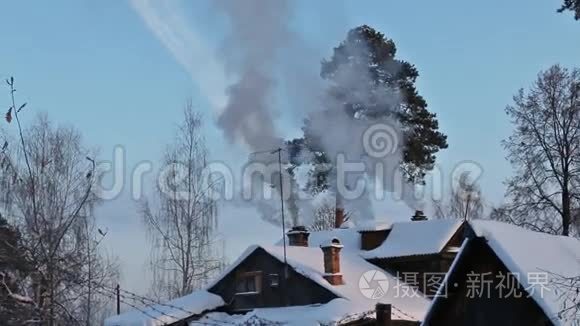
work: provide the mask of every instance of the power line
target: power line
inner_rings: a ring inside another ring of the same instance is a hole
[[[119,288],[119,291],[124,293],[119,293],[119,301],[123,303],[148,317],[166,324],[167,321],[162,320],[158,317],[166,316],[175,319],[170,323],[180,320],[186,319],[195,315],[200,315],[200,313],[193,312],[178,306],[166,303],[162,303],[156,300],[139,295],[130,291]],[[102,294],[110,298],[117,299],[117,287],[113,288],[105,285],[100,284],[95,288]],[[156,306],[166,307],[184,312],[189,315],[186,317],[180,317],[173,315],[168,312],[163,311],[155,307]],[[214,319],[204,314],[204,318],[208,319],[208,321],[202,323],[207,324],[212,320],[214,325],[222,325],[227,324],[234,325],[234,323],[223,320]],[[134,303],[139,302],[145,306],[144,308],[140,308],[136,305],[129,302],[130,299]],[[146,311],[148,308],[158,314],[160,316],[155,316],[155,315]],[[198,324],[203,322],[195,321],[189,321]]]
[[[124,299],[119,299],[119,301],[129,306],[143,314],[148,317],[161,322],[165,324],[166,322],[150,314],[144,310],[143,310],[135,305],[123,300]],[[116,299],[116,294],[109,293],[104,290],[103,288],[95,289],[95,290],[100,291],[101,294],[109,297],[110,298]]]

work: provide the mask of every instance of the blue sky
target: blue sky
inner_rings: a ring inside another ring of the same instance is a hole
[[[226,29],[209,1],[167,1],[166,13],[179,15],[187,44],[179,56],[155,35],[129,1],[111,0],[3,1],[0,6],[0,77],[15,76],[20,97],[29,103],[29,110],[46,111],[55,122],[74,125],[82,131],[86,145],[99,148],[101,159],[111,159],[114,146],[121,145],[127,152],[127,169],[142,161],[157,162],[181,115],[182,104],[189,98],[206,115],[206,136],[214,159],[236,164],[245,153],[242,147],[224,142],[221,132],[215,127],[216,109],[212,108],[227,85],[211,68],[220,63],[211,55],[225,37]],[[419,90],[439,118],[441,128],[449,137],[449,148],[438,156],[443,171],[450,171],[455,164],[467,160],[478,161],[484,172],[480,180],[485,195],[491,203],[501,202],[504,189],[502,183],[511,173],[499,141],[509,135],[511,128],[503,110],[518,89],[529,85],[539,71],[557,63],[570,67],[580,65],[580,24],[569,15],[557,14],[558,0],[526,0],[471,2],[451,0],[443,2],[375,1],[293,1],[292,28],[308,43],[313,72],[317,72],[320,59],[327,57],[349,29],[362,24],[367,24],[383,32],[397,43],[399,57],[414,63],[421,74],[418,83]],[[98,212],[99,222],[112,230],[108,246],[122,259],[126,281],[130,287],[139,288],[139,279],[131,276],[142,267],[148,249],[134,203],[125,191],[120,198],[105,203]],[[279,236],[278,230],[260,221],[251,209],[224,206],[219,220],[231,259],[252,242],[270,242]],[[298,116],[281,112],[277,123],[286,135],[296,135],[300,126]],[[407,212],[388,203],[380,203],[377,209],[394,219],[406,219]],[[8,95],[0,97],[0,107],[8,107]],[[239,217],[244,215],[244,229],[239,228]]]

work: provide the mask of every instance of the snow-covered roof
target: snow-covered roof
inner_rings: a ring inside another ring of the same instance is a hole
[[[209,325],[251,325],[278,324],[296,326],[313,326],[342,324],[368,316],[368,317],[375,318],[375,312],[370,310],[365,312],[349,314],[345,316],[346,311],[352,310],[350,301],[342,298],[337,298],[325,304],[319,304],[304,306],[297,306],[270,308],[258,308],[244,315],[230,315],[225,313],[215,312],[210,313],[189,325],[194,326],[205,323]],[[392,318],[401,320],[405,319],[405,316],[393,309]]]
[[[392,258],[406,256],[434,254],[439,253],[457,231],[461,225],[463,221],[452,219],[434,220],[404,222],[394,223],[386,240],[378,247],[372,250],[362,253],[362,256],[367,259]]]
[[[344,284],[340,285],[331,285],[324,277],[324,264],[323,253],[320,248],[292,246],[288,246],[286,250],[288,264],[298,273],[310,279],[339,297],[348,300],[348,308],[336,310],[338,315],[325,316],[331,320],[339,320],[350,314],[357,314],[368,311],[373,310],[377,302],[391,304],[393,319],[416,320],[423,320],[430,301],[418,292],[411,295],[403,295],[395,290],[394,285],[400,285],[402,289],[406,285],[390,274],[374,265],[369,263],[356,252],[340,251],[340,266]],[[370,271],[377,271],[384,274],[389,285],[384,296],[377,300],[365,297],[361,291],[359,285],[362,275]],[[250,254],[260,247],[279,261],[283,263],[283,246],[251,246],[242,256],[243,258],[230,266],[226,274],[233,269]]]
[[[522,287],[529,290],[532,297],[546,314],[556,325],[565,324],[557,318],[558,312],[563,310],[567,296],[563,294],[563,289],[554,286],[554,281],[561,281],[559,277],[580,277],[580,241],[574,238],[530,231],[516,226],[494,221],[482,220],[476,220],[469,223],[477,235],[486,238],[490,247],[509,270],[513,273],[519,273]],[[547,285],[543,284],[529,284],[528,273],[547,273],[550,279]],[[544,285],[549,289],[542,291],[539,287]]]
[[[410,290],[405,293],[407,285],[394,276],[365,260],[371,258],[438,253],[456,231],[461,223],[450,219],[437,221],[405,222],[392,224],[378,221],[372,221],[356,227],[311,232],[308,241],[308,247],[287,246],[287,262],[294,270],[335,294],[338,298],[325,304],[295,307],[264,308],[255,309],[244,316],[232,316],[222,313],[213,312],[206,315],[213,319],[224,319],[225,324],[235,319],[256,317],[274,321],[283,322],[290,325],[307,325],[312,322],[317,325],[321,323],[331,323],[361,315],[374,311],[376,303],[383,303],[392,305],[392,319],[421,321],[425,317],[430,301],[417,291]],[[182,319],[224,305],[222,298],[204,290],[176,300],[184,299],[188,307],[170,311],[168,306],[180,306],[173,301],[165,305],[149,307],[144,311],[135,310],[108,319],[105,326],[140,326],[161,325],[165,322],[172,322],[179,319],[168,320],[168,314]],[[338,239],[343,247],[340,253],[340,266],[344,284],[340,285],[331,285],[324,277],[324,264],[323,253],[320,247],[334,238]],[[283,263],[283,248],[281,239],[275,246],[250,246],[212,282],[205,289],[210,289],[231,272],[250,255],[260,248]],[[360,288],[362,275],[370,271],[382,273],[388,286],[385,294],[379,299],[371,299],[364,296]],[[372,251],[361,251],[361,231],[387,230],[391,231],[386,241],[379,247]],[[206,304],[200,304],[196,298],[207,297]],[[162,316],[163,323],[155,318]],[[189,315],[185,311],[194,312]],[[212,324],[220,324],[215,320]]]
[[[388,221],[382,220],[365,220],[357,223],[355,227],[358,232],[380,231],[389,229],[392,227],[392,223]]]
[[[178,298],[162,304],[158,304],[142,308],[135,308],[118,315],[107,318],[104,323],[105,326],[157,326],[164,325],[184,319],[193,315],[200,314],[205,311],[212,310],[225,304],[221,297],[212,293],[203,290],[199,290],[183,297]]]

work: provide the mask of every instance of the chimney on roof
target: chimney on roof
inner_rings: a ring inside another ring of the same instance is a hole
[[[426,221],[427,219],[427,218],[422,210],[416,210],[414,215],[411,217],[411,221]]]
[[[339,285],[344,284],[342,275],[340,272],[340,252],[343,247],[340,242],[338,238],[333,238],[332,240],[320,246],[323,252],[324,262],[324,270],[325,274],[322,276],[332,285]]]
[[[376,325],[379,326],[390,326],[392,325],[391,320],[391,309],[392,309],[390,304],[377,303],[376,306]]]
[[[289,241],[289,246],[297,246],[308,247],[308,243],[309,233],[305,226],[296,226],[287,232],[287,234]]]
[[[344,207],[343,207],[341,195],[337,193],[336,195],[335,214],[335,223],[334,228],[340,228],[344,221],[345,216],[344,215]]]
[[[342,207],[338,207],[338,205],[335,210],[335,228],[340,228],[344,222],[344,210]]]

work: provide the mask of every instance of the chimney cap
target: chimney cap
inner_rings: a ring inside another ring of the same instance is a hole
[[[295,226],[291,228],[287,233],[288,234],[306,233],[310,233],[309,232],[305,226]]]
[[[411,219],[413,221],[423,221],[427,220],[427,218],[422,210],[416,210],[414,214]]]
[[[322,243],[321,243],[320,247],[323,248],[327,248],[332,247],[337,248],[341,248],[345,247],[343,246],[338,238],[334,237],[334,238],[328,240]]]

